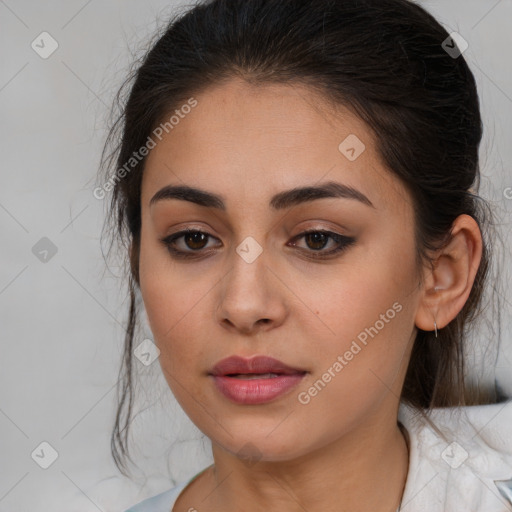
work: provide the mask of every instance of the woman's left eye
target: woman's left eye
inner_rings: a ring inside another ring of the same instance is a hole
[[[315,258],[326,258],[343,251],[356,242],[355,238],[324,230],[311,230],[300,233],[293,238],[290,245],[297,247],[296,241],[304,237],[307,247],[306,249],[301,248],[301,251],[308,252],[310,257]],[[214,237],[208,233],[200,230],[187,229],[161,239],[161,242],[166,246],[172,257],[179,258],[195,258],[203,256],[209,239]],[[181,238],[189,250],[177,248],[178,242]],[[328,245],[329,240],[334,242],[334,248],[326,251],[322,250]]]
[[[343,251],[355,243],[355,238],[349,237],[325,230],[309,230],[300,234],[293,238],[293,241],[304,238],[306,245],[313,251],[306,251],[309,252],[317,252],[311,257],[318,258],[327,258]],[[322,251],[327,245],[330,238],[334,243],[334,248],[327,251]],[[290,245],[297,245],[294,243]]]

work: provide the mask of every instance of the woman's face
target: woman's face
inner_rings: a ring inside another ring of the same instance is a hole
[[[372,436],[386,421],[396,423],[396,410],[415,332],[415,318],[420,292],[414,252],[413,213],[409,195],[401,183],[387,171],[378,157],[372,134],[359,118],[342,109],[335,113],[307,88],[284,85],[251,86],[237,79],[196,96],[197,106],[180,110],[179,121],[164,135],[147,157],[142,186],[142,224],[140,258],[140,286],[150,326],[160,352],[160,364],[170,388],[189,417],[212,441],[232,454],[246,454],[248,450],[263,461],[290,460],[328,445],[345,435],[363,431]],[[214,377],[210,373],[219,361],[233,355],[248,358],[258,355],[273,357],[297,371],[293,376],[260,378]],[[151,202],[156,193],[168,186],[188,186],[220,198],[207,206],[170,195]],[[330,194],[290,194],[290,190],[324,186],[331,182]],[[161,240],[186,229],[203,232],[180,236],[170,246],[181,255],[176,257]],[[220,383],[225,382],[227,392],[221,392]]]

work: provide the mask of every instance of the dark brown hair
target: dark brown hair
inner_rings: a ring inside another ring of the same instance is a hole
[[[374,134],[380,156],[392,173],[404,183],[413,200],[415,213],[415,237],[418,267],[432,263],[427,255],[449,241],[452,222],[463,213],[476,219],[484,236],[483,256],[470,296],[462,310],[450,324],[440,330],[437,340],[432,331],[418,331],[402,392],[402,400],[419,409],[445,406],[483,403],[497,399],[493,390],[474,388],[465,383],[464,341],[467,328],[481,309],[482,295],[489,268],[488,232],[492,225],[490,208],[476,193],[480,182],[478,151],[482,135],[482,125],[475,79],[462,55],[452,58],[441,45],[450,35],[431,15],[418,5],[407,0],[213,0],[200,3],[172,19],[132,72],[117,95],[121,113],[111,129],[102,155],[103,183],[113,178],[107,173],[115,161],[116,170],[122,168],[159,124],[188,98],[237,76],[255,85],[268,83],[305,84],[331,102],[345,106],[364,120]],[[132,355],[138,314],[136,291],[139,286],[138,263],[141,223],[141,184],[145,158],[141,158],[122,178],[115,180],[107,219],[111,224],[113,238],[124,241],[123,252],[130,255],[128,273],[130,304],[123,361],[120,372],[118,409],[112,437],[112,452],[117,465],[124,472],[133,397]],[[127,86],[130,92],[125,100],[121,96]],[[112,143],[115,149],[107,156],[107,149]]]

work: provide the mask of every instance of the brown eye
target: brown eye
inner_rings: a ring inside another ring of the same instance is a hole
[[[310,232],[306,234],[304,238],[309,248],[316,250],[323,249],[326,245],[330,237],[323,232],[316,231],[318,232]]]
[[[356,242],[355,238],[341,235],[330,231],[322,230],[310,230],[295,236],[291,245],[298,247],[298,246],[295,242],[303,238],[307,248],[299,248],[312,258],[329,258],[347,249]],[[334,248],[325,251],[323,250],[331,240],[334,242]]]
[[[297,235],[290,244],[298,249],[309,257],[318,259],[334,257],[337,254],[347,249],[357,241],[354,238],[341,235],[330,231],[322,230],[310,230]],[[198,230],[187,229],[176,233],[160,240],[174,258],[188,259],[200,258],[214,252],[207,246],[210,239],[216,239],[208,233]],[[304,237],[306,247],[299,247],[296,242]],[[322,250],[328,245],[331,240],[334,247],[329,250]]]
[[[204,253],[209,251],[204,250],[207,246],[209,239],[214,237],[208,233],[198,230],[187,229],[161,239],[161,241],[173,257],[180,258],[194,258],[201,257]]]
[[[202,232],[197,231],[191,232],[183,236],[184,241],[188,248],[196,250],[203,249],[208,241],[208,235]]]

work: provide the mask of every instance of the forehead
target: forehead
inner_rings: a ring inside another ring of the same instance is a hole
[[[238,78],[226,83],[209,88],[194,97],[198,105],[179,116],[178,122],[162,136],[147,157],[142,184],[142,202],[146,207],[154,193],[168,184],[196,186],[227,197],[228,210],[230,200],[247,201],[256,197],[267,198],[282,190],[332,180],[358,189],[370,198],[377,208],[399,207],[394,196],[404,196],[404,189],[396,178],[390,174],[377,154],[373,133],[360,118],[341,106],[335,108],[318,94],[305,86],[277,84],[253,85]]]

